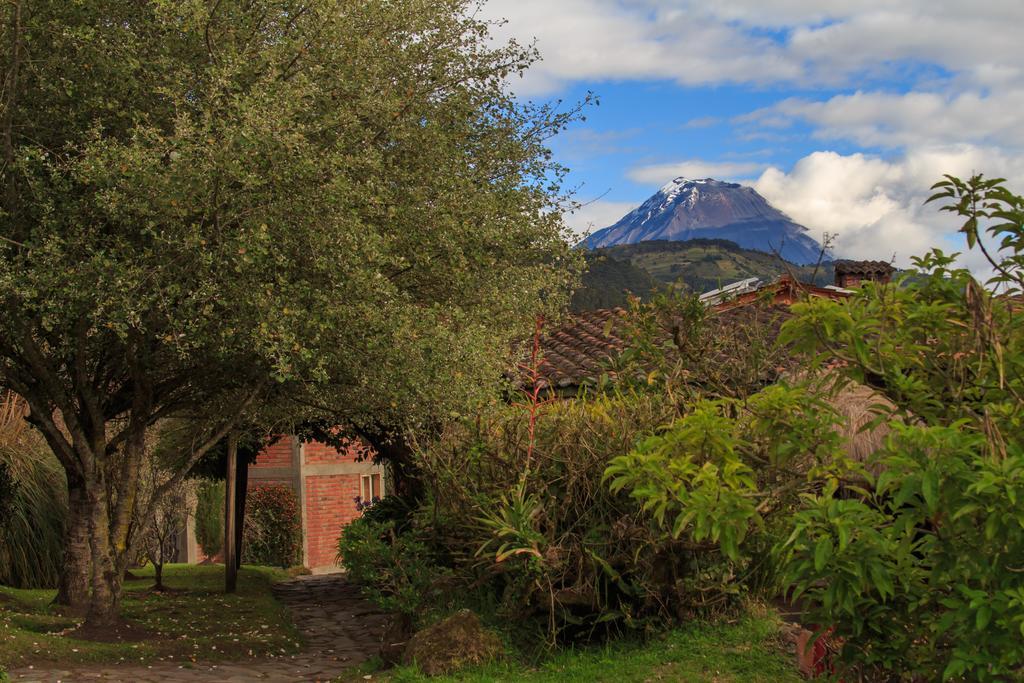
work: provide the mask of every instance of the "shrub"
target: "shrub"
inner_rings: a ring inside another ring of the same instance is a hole
[[[630,392],[548,404],[533,425],[533,441],[529,414],[516,407],[499,407],[481,414],[474,421],[453,427],[420,458],[420,466],[431,485],[428,500],[415,517],[437,553],[451,567],[462,598],[492,605],[501,619],[528,638],[545,633],[549,642],[590,636],[611,628],[642,628],[653,620],[672,617],[664,597],[675,584],[669,568],[675,547],[656,538],[636,503],[610,491],[600,482],[610,457],[630,449],[635,441],[664,422],[672,411],[660,395]]]
[[[350,579],[364,587],[364,593],[385,610],[407,616],[415,621],[428,606],[436,606],[442,599],[442,578],[445,573],[438,565],[430,548],[407,528],[400,533],[397,521],[378,515],[372,517],[369,513],[354,520],[344,528],[338,542],[338,562],[344,566]]]
[[[1019,672],[1024,659],[1024,591],[1019,574],[1024,564],[1024,516],[1017,499],[1024,494],[1024,454],[1016,443],[1003,458],[993,459],[985,450],[985,436],[962,425],[949,427],[896,425],[878,458],[884,469],[867,499],[838,500],[827,494],[813,498],[797,516],[795,530],[784,548],[787,576],[798,594],[808,597],[819,623],[834,624],[834,632],[844,643],[843,658],[869,670],[876,668],[929,680],[958,679],[968,673],[975,680],[1006,680]]]
[[[764,550],[772,546],[803,494],[819,491],[821,476],[854,469],[844,458],[834,412],[810,387],[775,384],[741,401],[726,399],[699,401],[690,412],[657,434],[643,439],[631,453],[613,459],[604,473],[613,491],[625,491],[639,503],[665,538],[678,542],[680,548],[673,558],[683,590],[676,600],[724,603],[748,588],[773,586],[774,569]]]
[[[288,568],[301,562],[302,535],[301,520],[297,497],[289,486],[274,484],[257,486],[248,491],[246,502],[246,512],[243,539],[242,559],[244,563]]]
[[[220,481],[203,481],[198,487],[195,520],[195,526],[196,538],[203,552],[208,558],[212,558],[222,551],[224,536],[224,483]]]
[[[938,197],[953,200],[946,208],[967,219],[962,228],[970,247],[978,246],[996,274],[988,284],[1001,286],[1005,293],[996,297],[964,270],[953,267],[954,258],[935,251],[915,261],[915,268],[889,287],[867,287],[841,307],[815,300],[793,307],[798,315],[784,328],[784,335],[833,365],[850,378],[869,384],[905,415],[905,423],[891,422],[891,434],[875,456],[875,476],[854,500],[833,497],[834,486],[806,499],[788,541],[779,548],[787,577],[797,593],[807,596],[817,622],[830,626],[843,643],[840,657],[870,680],[1018,680],[1024,665],[1024,514],[1021,507],[1024,485],[1024,319],[1020,312],[1020,296],[1024,289],[1024,199],[1007,191],[1000,181],[975,177],[966,182],[951,177],[937,185]]]
[[[0,465],[7,473],[6,505],[9,511],[0,530],[0,584],[21,588],[44,588],[57,586],[64,542],[64,529],[67,518],[67,485],[63,471],[56,458],[42,440],[23,420],[24,406],[13,394],[7,394],[0,403]]]

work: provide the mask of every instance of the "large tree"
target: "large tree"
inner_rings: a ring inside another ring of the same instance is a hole
[[[434,421],[481,397],[502,374],[505,350],[540,307],[559,304],[576,262],[563,237],[555,202],[561,176],[544,143],[576,113],[517,103],[504,84],[534,58],[530,50],[494,43],[466,0],[92,0],[12,0],[5,4],[2,32],[0,288],[0,380],[28,400],[31,423],[44,434],[76,488],[79,514],[89,519],[92,575],[87,625],[115,624],[146,430],[165,415],[202,414],[209,426],[165,486],[171,487],[251,409],[283,399],[327,411],[348,426],[400,429]]]

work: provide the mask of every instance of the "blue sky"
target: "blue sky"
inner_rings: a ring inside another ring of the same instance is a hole
[[[610,201],[639,202],[672,177],[658,171],[686,160],[706,160],[710,171],[719,166],[731,178],[754,178],[770,164],[789,168],[801,158],[816,150],[820,143],[812,138],[812,127],[798,122],[783,133],[765,129],[737,119],[786,98],[805,96],[806,92],[785,88],[768,90],[734,85],[682,87],[670,81],[620,82],[593,82],[565,88],[559,95],[572,102],[584,98],[589,87],[601,97],[601,104],[587,110],[587,120],[553,141],[556,156],[572,169],[571,184],[580,187],[580,199],[585,202],[601,195]],[[837,140],[830,148],[846,153],[868,150],[864,147]],[[876,147],[869,151],[881,153]]]
[[[728,178],[751,185],[818,237],[824,232],[837,233],[836,255],[860,258],[893,258],[902,265],[931,246],[963,250],[952,219],[922,205],[930,185],[943,173],[965,175],[975,171],[1007,177],[1019,192],[1024,189],[1024,50],[1018,34],[1024,23],[1024,0],[817,0],[488,0],[484,15],[508,20],[494,30],[497,37],[535,44],[544,59],[511,87],[524,99],[576,101],[592,90],[601,100],[575,128],[553,141],[556,157],[572,169],[569,180],[586,206],[565,219],[576,232],[604,228],[675,176]],[[981,262],[967,254],[963,262],[978,269]]]

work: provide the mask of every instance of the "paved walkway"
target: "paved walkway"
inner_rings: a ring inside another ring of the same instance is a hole
[[[292,610],[295,622],[306,640],[306,649],[300,654],[275,660],[251,660],[243,662],[197,663],[188,668],[175,664],[161,662],[148,666],[98,666],[69,669],[18,669],[9,672],[11,680],[23,683],[77,683],[97,681],[135,683],[183,683],[190,682],[217,683],[244,683],[250,681],[270,681],[276,683],[333,681],[350,669],[377,654],[387,617],[359,595],[358,589],[348,584],[342,574],[302,576],[274,586],[275,595]]]

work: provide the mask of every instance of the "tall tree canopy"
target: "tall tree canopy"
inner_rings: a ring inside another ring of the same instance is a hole
[[[562,171],[551,160],[544,142],[577,114],[517,102],[503,85],[535,57],[530,49],[494,43],[467,0],[99,0],[13,0],[6,4],[0,44],[3,52],[0,284],[0,380],[28,400],[31,415],[68,472],[69,485],[83,490],[91,527],[92,623],[114,620],[146,429],[162,417],[187,411],[206,416],[210,433],[192,449],[195,460],[248,410],[283,396],[333,413],[344,425],[406,427],[461,410],[500,378],[509,342],[540,307],[560,305],[577,262],[564,240],[556,203]]]

